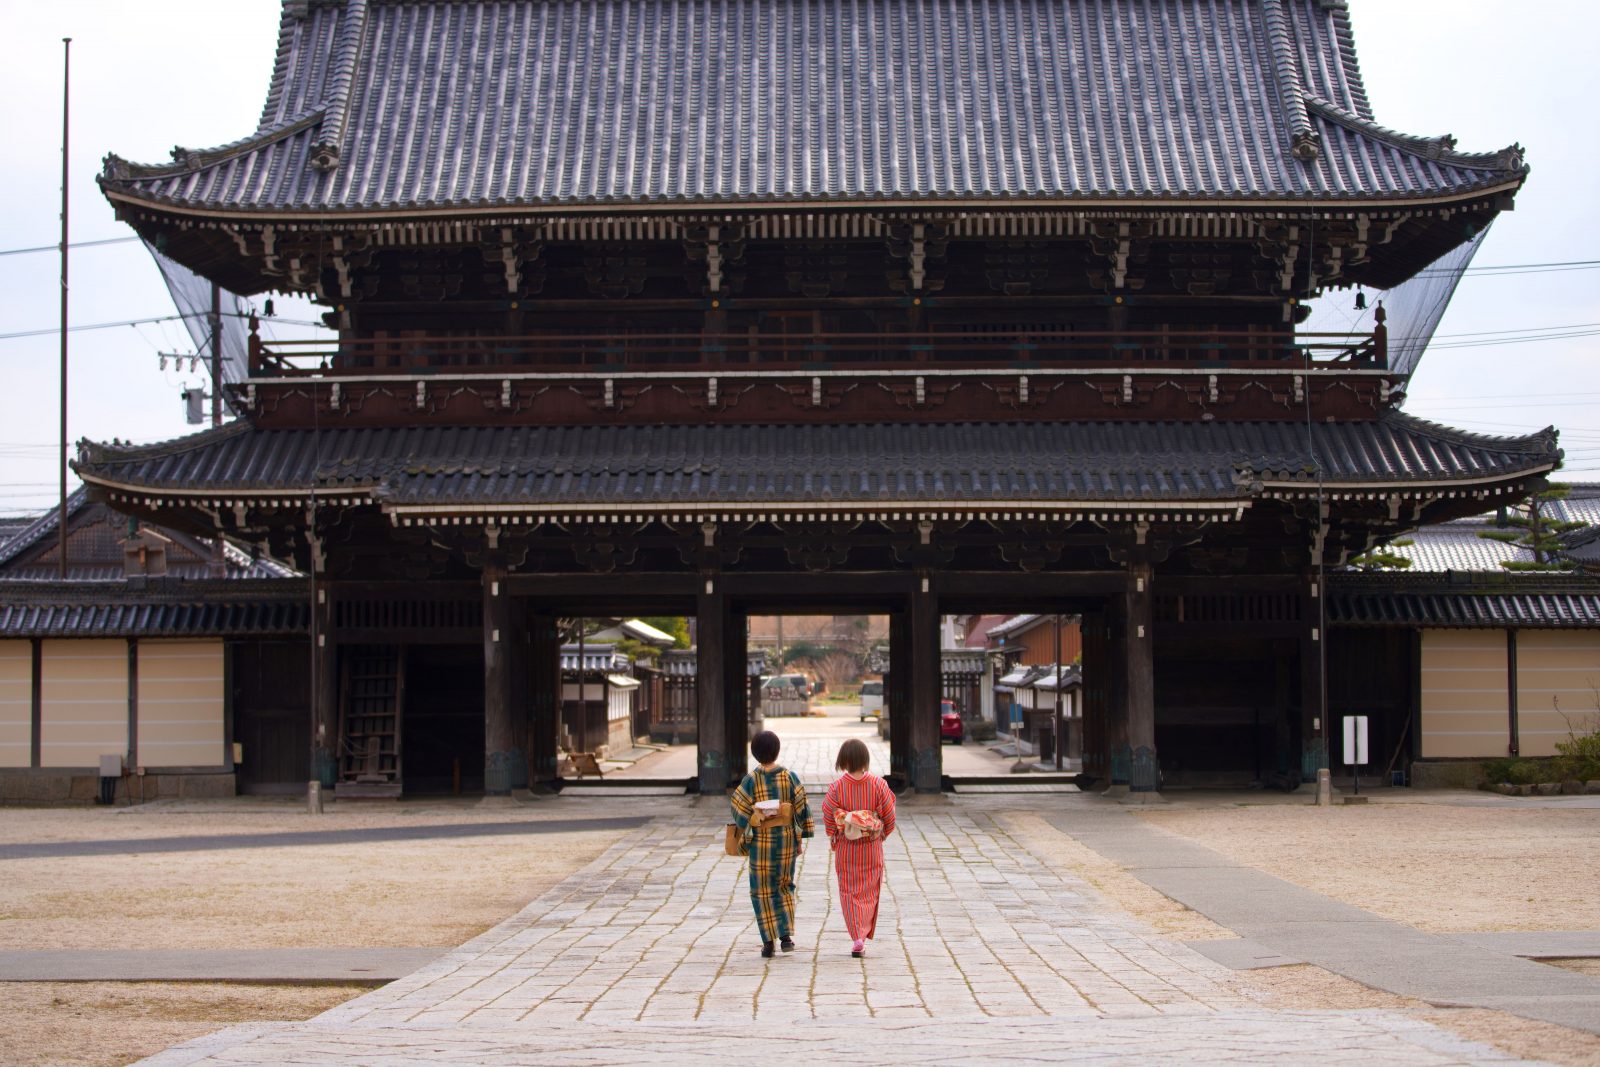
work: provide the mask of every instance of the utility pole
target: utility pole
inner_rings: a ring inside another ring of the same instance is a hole
[[[68,257],[69,205],[69,168],[70,38],[63,38],[64,53],[62,136],[61,232],[60,247],[60,447],[59,468],[60,488],[59,511],[58,578],[67,578],[68,546],[68,520],[67,497],[68,467],[68,323],[69,283]]]
[[[213,428],[222,425],[222,339],[221,290],[214,281],[211,285],[211,307],[209,319],[211,355],[211,419]],[[212,547],[212,559],[208,569],[211,577],[220,578],[226,577],[225,543],[219,528]]]

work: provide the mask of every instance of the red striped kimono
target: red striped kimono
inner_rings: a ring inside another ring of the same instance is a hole
[[[823,819],[834,853],[843,917],[852,940],[864,940],[874,937],[884,867],[883,840],[895,829],[895,796],[882,778],[869,772],[858,779],[843,774],[830,786],[823,803]],[[870,839],[848,840],[839,825],[839,814],[855,810],[874,811],[883,823],[883,835]]]

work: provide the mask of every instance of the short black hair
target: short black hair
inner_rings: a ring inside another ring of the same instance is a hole
[[[836,769],[851,773],[865,772],[870,766],[870,753],[865,743],[858,738],[850,738],[841,745],[836,761]]]
[[[750,742],[750,750],[755,759],[762,764],[773,763],[778,757],[781,745],[780,740],[776,734],[770,731],[763,730],[755,735]]]

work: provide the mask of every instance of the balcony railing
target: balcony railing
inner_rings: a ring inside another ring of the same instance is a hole
[[[884,333],[585,334],[508,337],[420,337],[266,342],[252,325],[249,349],[251,376],[474,374],[677,372],[689,374],[747,371],[869,370],[908,366],[1009,370],[1021,367],[1081,367],[1088,369],[1161,364],[1201,367],[1387,368],[1386,338],[1381,324],[1370,334],[1234,332],[1220,331],[1071,332],[1029,331]]]

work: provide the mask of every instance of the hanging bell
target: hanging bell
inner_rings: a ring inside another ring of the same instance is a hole
[[[264,303],[263,314],[267,317],[273,317],[275,314],[275,306],[272,297],[267,297]]]
[[[167,362],[167,357],[163,354],[159,356],[158,365],[160,370],[165,371]]]
[[[1358,289],[1355,299],[1355,310],[1365,310],[1367,306],[1367,301],[1363,290]]]

